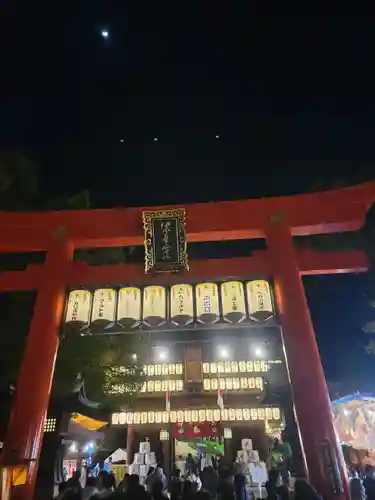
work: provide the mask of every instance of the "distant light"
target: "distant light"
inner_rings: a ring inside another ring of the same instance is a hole
[[[344,408],[343,411],[344,415],[349,415],[350,412],[348,410]]]
[[[154,137],[153,140],[154,142],[158,142],[158,137]]]
[[[225,346],[220,346],[218,349],[218,353],[220,358],[229,358],[230,352],[229,354],[229,349]]]
[[[132,355],[133,356],[131,356],[133,361],[137,361],[137,356],[134,352]]]
[[[124,139],[120,139],[120,143],[124,143]]]
[[[71,453],[75,453],[77,451],[77,447],[75,442],[72,442],[72,443],[69,448],[69,450]]]
[[[167,360],[169,357],[169,353],[168,349],[164,348],[157,348],[156,357],[158,360],[163,361]]]
[[[104,38],[108,38],[109,34],[109,32],[105,30],[104,29],[101,33],[102,37]]]
[[[94,443],[93,442],[89,442],[88,445],[88,449],[93,449],[94,447]]]
[[[214,137],[217,139],[221,138],[220,137],[220,135],[218,134]]]
[[[258,348],[255,348],[254,352],[256,356],[260,357],[263,356],[263,351],[260,347],[256,347]]]

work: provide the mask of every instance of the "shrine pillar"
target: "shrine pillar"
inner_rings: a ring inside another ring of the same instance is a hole
[[[273,270],[275,295],[282,329],[282,335],[286,356],[287,367],[291,384],[295,410],[308,477],[311,483],[325,499],[349,499],[348,481],[342,451],[336,435],[329,396],[323,369],[310,315],[290,230],[282,214],[273,214],[266,229],[266,238],[270,262]]]
[[[20,370],[13,402],[13,406],[9,425],[0,460],[1,467],[5,468],[21,464],[27,466],[26,483],[11,490],[11,499],[32,500],[34,493],[45,420],[48,407],[56,357],[59,344],[59,330],[64,304],[66,279],[68,268],[73,258],[73,245],[62,235],[57,235],[53,240],[47,254],[37,294],[33,317],[31,322],[23,359]]]
[[[133,462],[134,457],[135,437],[135,429],[133,425],[128,425],[127,430],[127,440],[126,444],[127,456],[127,463],[129,467]]]

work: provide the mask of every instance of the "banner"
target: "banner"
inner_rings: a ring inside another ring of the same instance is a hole
[[[256,321],[266,321],[272,317],[274,313],[270,287],[268,282],[264,280],[255,280],[253,281],[247,282],[246,286],[248,303],[248,309],[250,318]]]
[[[188,270],[187,249],[185,227],[185,209],[167,209],[169,210],[143,211],[144,238],[145,252],[145,272],[156,271],[175,271]]]
[[[194,321],[194,316],[193,293],[193,286],[185,284],[180,285],[175,285],[171,286],[170,293],[170,319],[172,323],[178,326],[181,325],[187,325]]]
[[[246,311],[244,290],[242,282],[230,281],[232,282],[226,282],[221,284],[221,290],[222,308],[223,316],[224,320],[230,323],[239,323],[246,318]]]
[[[198,423],[177,423],[172,425],[172,438],[176,439],[181,438],[199,438],[216,437],[221,435],[221,429],[219,423],[213,422],[202,422]]]
[[[213,324],[220,320],[219,299],[219,295],[218,288],[217,284],[209,283],[204,283],[196,285],[196,297],[197,319],[199,323],[206,324]]]
[[[125,287],[120,289],[118,294],[117,313],[117,323],[126,328],[133,328],[139,325],[141,318],[141,290],[136,287]]]
[[[110,328],[114,324],[115,320],[116,306],[116,291],[112,289],[97,289],[94,293],[91,321],[91,330],[99,332],[104,329]]]
[[[70,292],[66,311],[65,320],[65,324],[71,328],[77,330],[82,330],[88,327],[90,319],[91,299],[91,292],[84,290],[75,290]]]
[[[143,297],[143,321],[145,325],[152,327],[158,327],[162,325],[166,322],[166,291],[164,287],[160,286],[148,286],[144,288]]]

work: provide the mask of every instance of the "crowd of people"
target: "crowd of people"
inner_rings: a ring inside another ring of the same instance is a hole
[[[184,476],[179,469],[175,467],[168,481],[161,467],[150,467],[144,485],[141,485],[139,476],[135,474],[126,474],[121,482],[117,485],[113,474],[105,470],[101,471],[97,477],[88,477],[86,485],[83,489],[77,474],[61,485],[58,500],[98,500],[102,499],[115,500],[215,500],[251,500],[246,483],[246,476],[234,467],[221,466],[216,469],[211,465],[207,465],[200,472],[195,468],[188,467]],[[289,488],[281,472],[275,469],[270,471],[266,486],[268,500],[290,500]],[[322,500],[310,484],[303,480],[296,480],[294,490],[294,500]],[[362,498],[353,498],[353,500],[365,500]]]
[[[371,465],[367,465],[364,470],[355,470],[353,469],[349,471],[349,480],[350,492],[352,500],[375,500],[375,467]]]

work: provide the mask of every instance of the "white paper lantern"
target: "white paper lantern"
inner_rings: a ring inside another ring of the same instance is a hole
[[[143,321],[146,326],[153,327],[158,327],[162,325],[166,322],[166,291],[164,287],[160,286],[148,286],[144,288],[143,295]]]
[[[118,294],[117,311],[117,317],[116,322],[125,328],[128,329],[134,328],[139,325],[141,318],[141,290],[136,287],[125,287],[120,289]]]
[[[256,321],[266,321],[271,318],[274,314],[274,312],[271,294],[270,286],[268,282],[264,280],[255,280],[247,283],[246,286],[247,293],[248,305],[249,314],[250,318]]]
[[[213,283],[204,283],[196,285],[196,299],[197,319],[199,323],[206,324],[213,324],[220,320],[219,299],[219,293],[218,286]]]
[[[183,284],[179,285],[175,285],[171,286],[170,293],[170,318],[172,323],[178,326],[181,325],[185,326],[193,322],[194,318],[193,295],[193,287],[190,285]]]
[[[90,329],[94,332],[100,332],[113,326],[115,321],[116,303],[116,291],[112,289],[97,289],[94,293],[91,317],[91,324]]]
[[[87,290],[74,290],[70,292],[67,305],[65,317],[65,323],[71,330],[81,331],[87,328],[89,324],[90,319],[91,301],[91,293]]]
[[[246,311],[244,289],[242,282],[230,281],[221,284],[222,311],[224,320],[230,323],[239,323],[243,321],[246,316]]]

